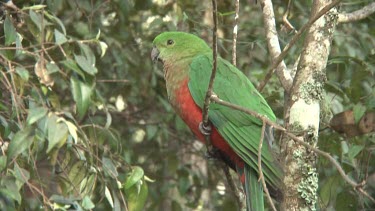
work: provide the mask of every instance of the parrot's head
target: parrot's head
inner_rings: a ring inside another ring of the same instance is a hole
[[[151,53],[151,57],[153,61],[160,61],[164,63],[166,62],[171,63],[185,59],[191,59],[195,57],[195,56],[199,54],[211,52],[210,48],[205,41],[198,37],[192,34],[181,32],[164,32],[156,37],[153,42],[153,48]]]

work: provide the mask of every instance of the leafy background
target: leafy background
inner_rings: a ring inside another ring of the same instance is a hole
[[[79,210],[122,210],[126,207],[130,210],[230,210],[237,206],[217,161],[205,158],[205,147],[198,143],[180,119],[175,115],[167,101],[161,65],[151,63],[150,54],[153,37],[164,31],[179,30],[194,33],[211,42],[211,6],[209,1],[119,0],[96,1],[92,0],[69,0],[23,1],[13,1],[21,9],[16,12],[1,3],[0,18],[0,82],[0,135],[1,139],[0,168],[0,210],[24,209],[29,210],[52,208],[63,210],[71,208]],[[331,55],[327,67],[326,99],[323,103],[319,147],[335,156],[350,176],[358,181],[367,180],[366,190],[374,196],[375,179],[373,154],[375,141],[373,134],[350,137],[336,132],[330,125],[330,118],[343,111],[352,111],[357,124],[366,112],[371,114],[375,107],[375,26],[375,17],[373,15],[359,22],[338,25],[334,36]],[[263,78],[270,62],[266,46],[260,5],[250,1],[240,1],[240,9],[237,65],[256,86]],[[327,160],[319,159],[318,166],[320,174],[319,210],[346,210],[369,209],[374,205],[344,182],[335,169]],[[219,1],[219,50],[222,57],[231,60],[231,44],[234,15],[234,3],[230,1]],[[262,92],[282,123],[284,99],[277,77],[273,77]],[[310,2],[292,1],[289,17],[291,24],[298,30],[308,19]],[[285,45],[294,34],[282,24],[282,17],[287,8],[288,1],[275,1],[274,5],[281,44]],[[340,11],[352,11],[360,8],[371,1],[343,1]],[[286,63],[292,68],[301,50],[303,40],[299,40],[286,59]]]

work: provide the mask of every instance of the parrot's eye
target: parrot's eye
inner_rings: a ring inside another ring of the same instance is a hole
[[[173,45],[174,43],[175,42],[171,39],[170,38],[167,42],[167,45]]]

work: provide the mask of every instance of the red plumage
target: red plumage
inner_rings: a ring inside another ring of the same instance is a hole
[[[188,86],[188,79],[182,81],[180,88],[175,90],[174,96],[176,96],[176,101],[178,102],[178,106],[180,107],[177,111],[180,116],[183,120],[189,127],[199,140],[203,143],[205,143],[205,139],[204,135],[200,132],[199,127],[200,122],[202,122],[202,111],[200,107],[195,103],[190,93]],[[244,162],[233,150],[228,144],[225,140],[218,132],[213,126],[210,138],[213,146],[217,149],[227,158],[238,168],[244,168]],[[244,182],[243,174],[241,176],[241,182]]]

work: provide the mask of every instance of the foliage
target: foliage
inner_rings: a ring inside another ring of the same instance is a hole
[[[2,42],[6,44],[1,48],[1,64],[2,100],[0,104],[1,110],[1,139],[2,145],[0,190],[1,210],[19,207],[28,210],[43,206],[61,210],[71,209],[86,210],[94,208],[102,209],[112,207],[116,210],[122,210],[125,206],[142,208],[147,196],[147,184],[143,170],[139,167],[130,165],[121,154],[123,150],[121,146],[123,142],[118,131],[110,127],[112,119],[110,111],[117,111],[114,107],[107,104],[96,87],[97,67],[95,61],[105,55],[107,47],[106,43],[100,40],[100,31],[94,36],[89,36],[85,39],[80,39],[69,33],[61,19],[51,13],[45,5],[25,5],[20,11],[4,10],[3,19],[3,35]]]
[[[69,208],[106,210],[111,208],[119,210],[126,205],[130,210],[142,210],[144,202],[147,210],[167,209],[172,210],[229,210],[236,206],[230,191],[227,190],[225,177],[215,161],[208,160],[204,157],[205,147],[196,142],[181,120],[175,115],[167,101],[161,68],[153,64],[149,56],[153,38],[162,31],[180,30],[194,33],[211,42],[211,7],[209,1],[146,1],[114,0],[110,1],[68,0],[24,1],[14,1],[21,10],[17,12],[1,5],[0,62],[1,80],[0,123],[1,151],[0,162],[0,208],[13,208],[35,209],[41,206],[64,210]],[[335,156],[348,174],[357,181],[374,179],[374,135],[370,134],[348,138],[329,129],[329,121],[333,115],[346,110],[353,109],[358,120],[362,114],[375,110],[374,64],[375,32],[371,26],[375,21],[373,16],[355,23],[339,25],[335,34],[331,54],[327,68],[326,98],[323,107],[319,148]],[[257,85],[263,78],[266,70],[270,65],[262,24],[260,6],[241,0],[239,33],[237,50],[238,66]],[[371,203],[345,183],[331,164],[326,159],[319,159],[319,206],[323,209],[347,210],[372,207]],[[232,1],[220,1],[218,6],[219,14],[219,50],[222,57],[231,60],[231,40],[233,28],[234,8]],[[273,77],[262,93],[273,108],[279,119],[283,119],[283,92],[276,77]],[[290,23],[298,29],[307,21],[310,7],[299,1],[293,1],[289,16]],[[274,1],[274,5],[281,42],[284,46],[294,34],[283,28],[282,19],[288,3]],[[285,61],[292,68],[303,43],[302,39],[291,50]],[[364,1],[358,2],[344,1],[342,11],[350,11],[360,8],[368,2]],[[366,189],[374,196],[374,187],[370,185]]]

